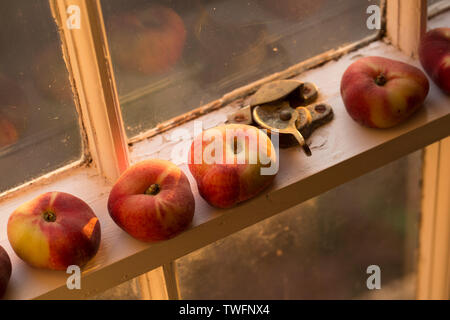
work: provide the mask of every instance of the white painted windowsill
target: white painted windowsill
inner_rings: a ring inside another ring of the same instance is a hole
[[[280,170],[272,186],[258,197],[231,209],[223,210],[212,208],[198,194],[195,183],[185,163],[180,165],[190,179],[196,202],[196,210],[193,223],[189,229],[173,239],[153,244],[142,243],[132,238],[115,225],[108,214],[106,204],[111,187],[97,173],[96,168],[77,168],[55,181],[30,188],[25,192],[0,201],[0,244],[9,252],[13,265],[13,274],[5,298],[10,299],[55,298],[85,298],[121,283],[267,218],[361,175],[445,137],[450,134],[450,97],[445,95],[430,81],[431,88],[424,107],[407,122],[393,129],[379,130],[364,128],[353,121],[346,112],[339,92],[341,76],[347,67],[358,57],[374,55],[387,57],[407,62],[420,67],[419,62],[410,59],[394,48],[379,41],[318,68],[301,74],[298,79],[315,83],[320,89],[320,99],[332,105],[335,117],[330,123],[316,130],[308,141],[314,154],[309,158],[297,147],[280,150]],[[102,241],[98,255],[83,269],[82,290],[70,290],[66,288],[67,273],[35,269],[28,266],[16,256],[9,244],[6,231],[9,216],[20,204],[48,191],[64,191],[84,199],[93,209],[99,217],[102,229]],[[131,160],[135,162],[148,158],[159,158],[170,159],[171,150],[175,143],[168,142],[172,131],[168,132],[137,143],[131,147]],[[201,117],[205,129],[223,123],[227,114],[236,108],[229,106]],[[430,28],[444,25],[450,18],[450,11],[430,20]],[[180,126],[192,131],[193,126],[191,122]]]

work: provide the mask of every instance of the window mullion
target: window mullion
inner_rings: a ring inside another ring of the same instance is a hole
[[[402,0],[387,0],[386,13],[386,17],[387,35],[392,44],[400,49],[408,55],[413,57],[417,57],[418,46],[421,36],[426,32],[427,18],[427,0],[410,0],[406,1]]]
[[[450,154],[450,137],[425,148],[425,152],[423,173],[424,179],[422,205],[422,215],[420,229],[420,235],[417,299],[449,299],[449,282],[450,252],[449,239],[450,229],[449,216],[450,204],[448,200],[450,187],[448,182],[450,173],[445,163],[448,163]],[[387,35],[392,44],[410,56],[417,58],[420,39],[427,29],[428,11],[427,0],[387,0],[387,10],[386,15]]]
[[[68,0],[49,0],[53,15],[59,28],[65,60],[73,79],[73,83],[78,99],[82,125],[87,137],[89,153],[100,172],[111,182],[115,181],[118,177],[129,165],[128,149],[112,67],[99,1]],[[72,25],[68,22],[71,18]]]
[[[420,229],[419,264],[418,273],[418,282],[417,299],[448,299],[450,286],[450,184],[450,169],[448,165],[450,158],[450,137],[446,138],[429,146],[425,149],[423,176],[424,174],[422,206],[422,215]]]
[[[71,0],[69,4],[68,0],[50,0],[50,4],[61,34],[66,62],[73,77],[77,95],[79,99],[80,111],[82,118],[83,127],[86,131],[90,155],[101,172],[109,181],[114,182],[129,165],[128,148],[112,66],[106,35],[100,1],[96,0],[89,1],[77,0]],[[169,285],[176,283],[175,271],[170,272],[172,263],[155,269],[156,273],[141,276],[139,282],[144,291],[149,291],[152,298],[165,299],[178,297],[178,290],[176,285]],[[67,22],[71,17],[69,7],[74,5],[79,7],[80,28],[69,28]],[[152,282],[162,284],[161,288],[151,287]]]

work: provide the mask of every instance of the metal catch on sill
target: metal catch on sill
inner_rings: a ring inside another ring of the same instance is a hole
[[[317,87],[312,83],[295,80],[278,80],[263,85],[250,99],[250,103],[244,107],[232,114],[228,115],[227,123],[245,124],[258,126],[266,129],[270,132],[276,132],[280,134],[280,147],[290,147],[299,143],[307,155],[311,156],[311,151],[305,141],[317,127],[329,122],[333,117],[333,111],[331,105],[324,103],[315,103],[319,94]]]

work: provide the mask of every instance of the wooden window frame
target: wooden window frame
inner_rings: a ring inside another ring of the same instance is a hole
[[[450,299],[450,185],[450,136],[425,148],[423,168],[423,192],[421,216],[418,263],[417,294],[417,299]],[[426,31],[428,18],[450,8],[450,3],[438,2],[430,8],[431,14],[428,14],[427,0],[413,0],[409,1],[395,0],[387,0],[387,36],[391,43],[411,57],[417,58],[420,39]]]
[[[128,144],[141,141],[225,106],[238,98],[248,96],[264,83],[276,79],[292,77],[323,63],[346,55],[381,38],[383,32],[346,47],[330,51],[297,64],[282,72],[274,74],[230,93],[216,101],[179,117],[128,141],[125,134],[100,4],[100,0],[85,1],[81,0],[49,0],[53,14],[61,34],[63,53],[75,92],[77,105],[91,158],[96,170],[111,184],[131,163]],[[202,231],[182,234],[178,242],[170,241],[165,245],[158,244],[137,253],[126,262],[104,267],[103,278],[112,277],[125,273],[131,275],[117,280],[100,279],[94,271],[89,271],[86,276],[88,287],[78,292],[69,291],[62,285],[48,292],[32,296],[39,298],[84,298],[96,292],[96,287],[104,289],[150,270],[154,270],[140,277],[139,281],[147,299],[179,299],[174,259],[189,252],[280,212],[342,183],[447,136],[450,116],[446,115],[433,122],[401,134],[394,139],[382,142],[380,146],[387,152],[383,154],[375,148],[300,181],[293,181],[266,195],[266,202],[258,200],[235,209],[233,215],[229,212],[196,227]],[[421,299],[447,299],[449,295],[450,248],[449,243],[450,226],[449,182],[444,178],[450,175],[449,168],[442,164],[450,159],[450,137],[429,146],[425,149],[422,217],[420,233],[420,247],[417,297]],[[407,5],[401,0],[381,1],[386,11],[386,38],[407,55],[415,58],[420,37],[426,29],[427,17],[426,0],[408,0]],[[64,26],[68,16],[66,9],[69,5],[78,5],[81,9],[82,29],[67,30]],[[50,174],[33,182],[33,187],[47,184],[64,177],[63,173],[72,172],[78,164],[62,168],[57,175]],[[259,208],[276,198],[280,203],[268,205],[259,216],[249,214],[238,222],[233,217]],[[2,197],[12,198],[27,191],[27,187],[20,187]],[[194,243],[190,248],[177,248],[175,244],[190,241]],[[320,182],[336,175],[342,176],[326,186]],[[137,271],[127,271],[132,265],[136,265]],[[156,263],[149,259],[162,256]],[[168,250],[173,250],[174,254],[163,254]],[[300,189],[303,193],[300,198],[297,194]],[[220,227],[228,223],[226,230]],[[379,157],[375,160],[370,159],[375,155]],[[409,28],[401,29],[407,23]]]

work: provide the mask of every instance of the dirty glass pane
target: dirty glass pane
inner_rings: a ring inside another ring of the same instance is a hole
[[[58,34],[49,7],[48,1],[33,1],[2,1],[0,5],[1,14],[0,27],[0,104],[0,191],[1,192],[81,158],[81,140],[77,114],[74,104],[67,71],[61,55]]]
[[[179,115],[219,98],[230,91],[328,50],[357,41],[378,31],[368,29],[366,21],[369,16],[366,12],[368,6],[379,4],[379,0],[368,1],[354,0],[204,0],[187,1],[183,0],[102,0],[106,27],[127,135],[131,137],[175,116]]]
[[[105,291],[97,295],[90,297],[90,299],[95,300],[137,300],[144,299],[140,289],[138,277],[133,279],[125,282],[119,285]]]
[[[415,281],[417,265],[418,232],[421,198],[421,176],[422,152],[416,152],[282,213],[179,259],[177,265],[182,299],[413,299],[415,295]],[[369,276],[366,269],[373,264],[380,267],[381,290],[369,290],[366,283]]]
[[[428,0],[428,6],[430,6],[436,3],[440,2],[444,2],[446,0]]]
[[[444,5],[448,5],[449,4],[449,0],[428,0],[427,4],[428,6],[428,13],[429,19],[433,17],[431,16],[434,15],[437,13],[439,14],[443,9]],[[433,8],[431,7],[435,7],[434,10],[429,10]],[[433,5],[437,5],[438,6],[437,8]]]

